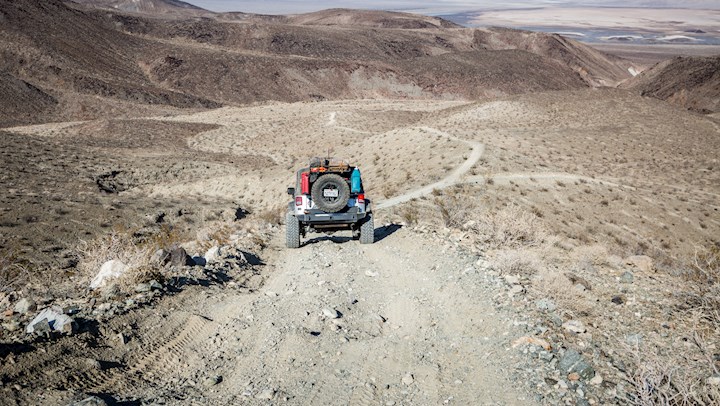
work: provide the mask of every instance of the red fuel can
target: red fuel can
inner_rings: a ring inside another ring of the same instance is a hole
[[[309,174],[308,172],[305,172],[301,173],[301,193],[304,194],[310,194],[309,178]]]

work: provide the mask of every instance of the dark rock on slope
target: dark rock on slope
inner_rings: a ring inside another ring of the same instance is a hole
[[[658,98],[688,109],[702,113],[715,113],[720,112],[720,56],[712,57],[678,57],[658,64],[624,83],[622,87],[636,90],[642,94]]]

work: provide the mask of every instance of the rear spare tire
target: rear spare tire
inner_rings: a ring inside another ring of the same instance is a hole
[[[335,174],[326,174],[320,176],[313,184],[311,192],[311,196],[315,205],[321,210],[326,212],[333,213],[340,211],[347,205],[350,194],[350,189],[347,182],[339,175]]]
[[[360,227],[360,244],[370,244],[374,243],[374,230],[373,217],[372,213],[368,213],[366,217]]]
[[[287,213],[286,218],[286,246],[289,248],[299,248],[300,244],[300,227],[299,220],[291,213]]]

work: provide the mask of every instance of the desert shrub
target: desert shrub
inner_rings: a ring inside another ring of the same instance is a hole
[[[477,202],[473,195],[472,191],[467,187],[453,187],[445,190],[444,194],[434,196],[433,201],[445,226],[449,228],[462,228],[464,224],[476,217],[477,213]]]
[[[78,248],[80,259],[78,266],[79,270],[91,278],[96,274],[104,263],[111,260],[118,260],[122,262],[131,269],[140,268],[147,265],[151,256],[154,251],[149,244],[141,244],[137,242],[130,231],[116,228],[104,235],[91,241],[81,241]]]
[[[0,252],[0,286],[16,286],[21,285],[28,280],[30,274],[27,263],[19,258],[17,250],[8,249]]]
[[[284,222],[286,210],[284,205],[279,206],[275,206],[271,208],[267,209],[260,210],[257,214],[257,218],[261,221],[267,224],[275,226],[282,224]]]
[[[630,367],[626,373],[626,380],[633,386],[628,401],[632,404],[641,406],[662,405],[717,405],[720,401],[720,387],[709,384],[707,377],[719,374],[713,358],[714,342],[717,338],[702,332],[698,325],[696,316],[690,315],[690,324],[684,327],[687,333],[672,346],[677,348],[669,352],[658,345],[644,344],[632,346],[624,342],[621,346],[621,352],[627,359]]]
[[[716,245],[709,248],[698,248],[693,257],[684,268],[682,275],[685,282],[682,286],[682,290],[678,296],[680,307],[697,311],[702,314],[705,322],[720,330],[720,246]]]
[[[413,204],[409,204],[404,206],[399,212],[399,214],[403,221],[408,225],[413,225],[417,224],[420,218],[420,212],[418,208]]]
[[[543,223],[536,215],[524,210],[516,205],[510,205],[500,210],[487,213],[479,217],[475,227],[480,237],[482,242],[493,247],[501,247],[536,246],[546,241],[548,237],[548,233]]]
[[[495,257],[492,262],[495,269],[499,271],[502,274],[530,276],[534,274],[544,267],[543,261],[539,257],[538,255],[527,250],[514,250],[501,250],[497,252]]]

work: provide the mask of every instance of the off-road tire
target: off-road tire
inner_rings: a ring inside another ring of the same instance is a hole
[[[366,217],[360,227],[360,244],[370,244],[374,243],[374,228],[373,217],[372,213],[368,213]]]
[[[300,225],[299,220],[295,216],[290,213],[287,213],[286,218],[286,246],[289,248],[299,248],[300,244]]]
[[[315,205],[321,210],[325,212],[332,213],[338,212],[347,206],[348,200],[350,196],[350,189],[346,181],[340,175],[331,173],[319,176],[312,186],[311,192],[311,196]],[[338,189],[338,197],[327,197],[323,196],[323,189]]]

